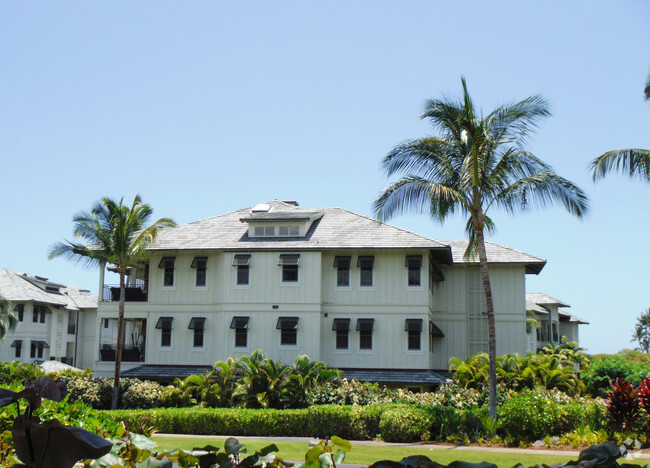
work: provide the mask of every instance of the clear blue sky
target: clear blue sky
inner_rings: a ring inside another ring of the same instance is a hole
[[[589,352],[614,352],[628,346],[636,317],[650,305],[649,269],[650,185],[614,176],[594,185],[586,168],[590,160],[608,150],[626,147],[650,148],[650,108],[641,96],[650,61],[648,54],[650,3],[646,1],[522,1],[326,1],[163,2],[0,2],[0,152],[4,196],[0,200],[0,265],[97,291],[98,273],[60,259],[47,261],[48,248],[56,241],[72,238],[72,216],[104,195],[131,200],[137,192],[155,208],[155,217],[168,216],[183,224],[273,199],[298,200],[302,207],[343,207],[370,216],[372,202],[388,181],[380,168],[381,158],[402,140],[431,134],[430,126],[419,118],[425,99],[460,94],[460,75],[464,75],[477,105],[486,111],[499,104],[541,92],[551,103],[553,116],[543,123],[529,149],[584,189],[591,198],[592,213],[581,222],[557,207],[515,217],[493,212],[499,231],[489,239],[549,260],[541,275],[527,277],[528,292],[544,292],[572,305],[569,311],[591,322],[580,331]],[[395,218],[392,223],[439,240],[464,238],[464,220],[455,217],[442,226],[420,215]]]

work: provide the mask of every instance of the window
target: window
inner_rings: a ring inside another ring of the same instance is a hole
[[[104,329],[108,329],[109,327],[109,319],[105,318],[104,321]]]
[[[334,267],[337,268],[337,287],[346,287],[350,286],[350,272],[351,256],[336,256],[334,260]]]
[[[405,265],[408,271],[408,286],[421,286],[421,277],[422,255],[407,255],[406,258]]]
[[[48,310],[45,306],[39,305],[34,305],[33,308],[33,323],[39,323],[39,322],[43,324],[45,323],[45,315]]]
[[[440,338],[445,336],[441,329],[437,326],[431,321],[429,321],[429,351],[432,352],[434,351],[433,341],[435,341],[433,339],[437,337]]]
[[[22,340],[14,340],[10,346],[15,348],[15,352],[14,357],[16,358],[20,358],[22,353]]]
[[[405,330],[407,333],[407,350],[420,350],[421,348],[422,319],[406,319],[405,324]]]
[[[196,269],[195,287],[205,287],[207,283],[207,257],[194,257],[191,267]],[[172,285],[173,283],[173,277],[172,279]]]
[[[172,325],[173,317],[160,317],[155,327],[157,329],[161,329],[161,336],[160,347],[171,347],[172,329]]]
[[[236,254],[233,260],[233,264],[237,269],[237,274],[236,285],[248,285],[249,283],[250,266],[251,254]]]
[[[356,330],[359,331],[359,349],[364,350],[368,350],[373,349],[372,336],[374,325],[374,319],[357,319],[357,323]]]
[[[276,328],[281,330],[280,343],[282,345],[297,345],[297,327],[299,319],[298,317],[280,317],[277,323]]]
[[[292,226],[279,226],[279,236],[298,236],[299,234],[299,226],[295,225],[290,225]]]
[[[188,328],[193,330],[193,347],[200,348],[204,346],[204,335],[205,323],[206,319],[199,317],[192,317],[189,323]],[[170,336],[171,334],[171,323],[170,325]]]
[[[169,287],[174,286],[174,277],[175,257],[163,257],[159,265],[159,268],[164,269],[163,276],[163,286]]]
[[[338,318],[333,320],[333,325],[332,329],[336,331],[336,349],[349,349],[349,339],[350,319],[344,318]]]
[[[275,227],[273,226],[255,226],[254,231],[254,236],[257,237],[270,237],[275,236]]]
[[[247,339],[247,332],[249,320],[249,317],[243,316],[234,316],[231,322],[230,328],[235,330],[235,347],[245,348],[248,346]]]
[[[282,266],[282,282],[298,282],[298,271],[300,256],[300,254],[280,254],[278,265]]]
[[[30,358],[34,359],[42,359],[44,354],[44,349],[49,348],[48,344],[44,341],[32,341],[30,349]]]
[[[555,342],[559,342],[558,327],[557,323],[553,322],[552,325],[552,340]]]
[[[14,310],[17,314],[18,320],[19,322],[23,322],[24,318],[24,304],[19,304],[15,306]]]
[[[358,259],[357,265],[360,269],[360,286],[366,287],[373,286],[373,276],[374,260],[374,256],[359,256]]]

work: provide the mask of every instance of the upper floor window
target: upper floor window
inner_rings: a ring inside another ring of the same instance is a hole
[[[39,322],[43,324],[45,323],[45,315],[48,310],[47,307],[40,305],[36,305],[36,303],[33,307],[33,323],[39,323]]]
[[[297,327],[299,319],[298,317],[279,317],[277,323],[276,328],[280,330],[280,345],[297,345]]]
[[[192,317],[187,328],[193,330],[193,347],[200,348],[204,346],[204,337],[205,323],[206,319],[201,317]],[[170,335],[171,333],[171,323],[170,325]]]
[[[336,349],[349,349],[349,340],[350,318],[337,318],[333,320],[333,324],[332,328],[336,333]]]
[[[275,226],[255,226],[254,229],[254,236],[257,237],[271,237],[275,236]]]
[[[18,320],[19,322],[23,322],[24,318],[24,304],[17,304],[14,308],[14,310],[17,314]]]
[[[251,254],[236,254],[233,259],[233,265],[237,268],[237,272],[236,285],[248,285],[249,283],[250,268]]]
[[[370,318],[368,319],[357,319],[357,324],[356,328],[359,333],[359,349],[364,350],[369,350],[373,349],[373,339],[374,319]]]
[[[280,254],[278,265],[282,266],[282,282],[298,282],[298,271],[300,258],[300,254]]]
[[[420,350],[421,348],[422,319],[406,319],[405,324],[405,330],[407,333],[407,350]]]
[[[408,286],[421,286],[421,277],[422,255],[407,255],[405,263],[408,273]]]
[[[235,347],[247,348],[248,344],[247,339],[248,335],[247,331],[249,322],[249,317],[245,316],[234,316],[231,322],[230,328],[235,330]]]
[[[173,317],[160,317],[157,323],[155,328],[161,330],[161,334],[160,347],[171,347],[172,331],[172,327]]]
[[[14,358],[20,358],[22,353],[22,340],[14,340],[10,346],[15,348]]]
[[[299,234],[299,226],[297,225],[291,225],[289,226],[279,226],[279,236],[298,236]]]
[[[174,286],[174,275],[175,261],[175,257],[163,257],[159,265],[159,268],[163,269],[163,286]]]
[[[358,259],[357,265],[360,270],[360,286],[373,286],[373,280],[374,256],[359,256]]]
[[[204,257],[194,257],[191,267],[196,269],[196,273],[195,286],[200,287],[206,286],[207,282],[207,257],[203,256]],[[172,283],[173,285],[173,278]]]
[[[334,267],[337,268],[337,281],[336,283],[337,287],[345,287],[350,286],[350,272],[351,256],[336,256],[334,260]]]

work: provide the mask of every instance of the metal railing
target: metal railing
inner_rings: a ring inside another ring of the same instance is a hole
[[[128,302],[145,302],[148,300],[144,282],[141,280],[137,280],[135,286],[127,286],[125,289],[125,300]],[[118,302],[120,298],[120,286],[113,284],[104,284],[103,289],[102,300],[109,302]]]

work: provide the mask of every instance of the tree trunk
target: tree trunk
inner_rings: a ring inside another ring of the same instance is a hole
[[[487,309],[488,327],[488,344],[489,366],[489,416],[495,420],[497,416],[496,389],[496,335],[494,309],[488,266],[483,228],[479,228],[475,230],[480,267],[481,277],[485,293]]]
[[[125,274],[120,268],[120,296],[118,310],[118,332],[116,349],[114,382],[111,406],[111,409],[117,409],[119,400],[121,366],[124,336],[124,321],[125,299],[125,291],[126,287],[125,282]]]

